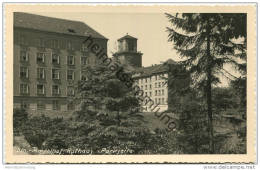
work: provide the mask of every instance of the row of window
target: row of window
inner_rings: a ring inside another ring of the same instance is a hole
[[[53,100],[52,103],[52,109],[55,110],[60,110],[61,106],[60,102],[57,100]],[[41,101],[37,101],[37,110],[44,110],[46,109],[46,105],[45,103]],[[25,109],[29,109],[30,105],[31,104],[25,101],[21,101],[21,108]],[[75,109],[75,105],[72,103],[68,103],[67,106],[67,110],[73,110]]]
[[[166,102],[165,98],[155,98],[154,102],[156,103],[154,104],[167,104],[167,100]],[[147,101],[142,102],[145,104],[147,104]]]
[[[155,96],[165,95],[164,94],[164,90],[163,89],[161,90],[155,90]],[[151,90],[148,94],[148,92],[145,92],[145,96],[147,96],[152,97],[152,93]]]
[[[164,98],[155,98],[155,103],[158,104],[166,104],[164,100]]]
[[[165,86],[167,82],[165,81],[166,82],[161,82],[155,83],[155,88],[160,88]],[[143,85],[145,86],[141,85],[140,88],[141,86],[141,90],[148,90],[148,85]],[[152,90],[152,84],[149,85],[149,90]]]
[[[78,43],[74,43],[70,40],[65,41],[61,41],[53,39],[52,40],[48,40],[41,38],[37,38],[33,40],[34,41],[33,45],[37,47],[44,48],[48,47],[54,49],[60,49],[62,48],[70,50],[76,50],[76,45],[80,46],[80,44]],[[18,42],[22,45],[29,45],[29,41],[33,41],[27,37],[23,35],[22,35],[18,38],[20,38],[20,42]],[[79,46],[78,49],[82,48],[81,49],[81,51],[83,51],[87,52],[88,50],[88,44],[86,43],[82,43],[80,48]]]
[[[21,66],[20,69],[20,78],[27,79],[29,78],[29,71],[28,67]],[[46,76],[46,73],[45,75],[46,68],[37,68],[37,79],[42,79],[44,80]],[[51,73],[52,71],[51,76],[53,80],[59,80],[60,78],[60,72],[62,72],[58,69],[53,69],[52,68]],[[67,80],[74,80],[75,71],[73,70],[67,70]],[[86,76],[84,76],[81,72],[81,80],[86,80]]]
[[[20,83],[20,94],[29,94],[29,84],[22,83],[21,85]],[[44,84],[37,84],[36,89],[37,87],[37,95],[44,95],[46,94],[46,90],[44,89],[46,89]],[[52,95],[60,95],[61,93],[60,85],[52,85]],[[74,96],[75,93],[74,88],[75,87],[69,86],[67,88],[67,96]]]
[[[43,64],[45,63],[46,53],[41,52],[37,52],[36,57],[36,63],[39,64]],[[28,62],[29,60],[29,53],[25,51],[20,51],[20,61],[23,62]],[[59,65],[60,63],[60,56],[58,54],[54,53],[51,54],[52,58],[52,64]],[[68,56],[67,57],[67,65],[75,65],[75,56],[70,55]],[[81,59],[81,65],[85,65],[90,64],[90,58],[86,56],[82,56]]]
[[[136,82],[140,84],[152,82],[152,77],[148,77],[150,78],[144,78],[137,80],[140,82]],[[161,80],[167,77],[167,74],[163,74],[159,75],[155,75],[154,78],[155,76],[155,80]]]

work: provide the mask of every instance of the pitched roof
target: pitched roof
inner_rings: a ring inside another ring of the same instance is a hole
[[[19,12],[15,12],[14,15],[14,27],[16,27],[32,29],[43,31],[59,33],[72,35],[85,36],[91,35],[94,38],[108,39],[84,23],[79,21],[75,21],[44,16],[26,13]]]
[[[138,39],[134,37],[127,34],[127,35],[124,36],[118,39],[118,41],[125,39],[133,39],[137,40]]]
[[[161,64],[151,66],[147,67],[137,68],[134,72],[134,73],[138,73],[140,74],[136,77],[146,77],[150,76],[154,74],[165,72],[168,70],[168,66],[166,65],[171,64],[176,64],[176,62],[171,59],[168,59],[167,61]]]

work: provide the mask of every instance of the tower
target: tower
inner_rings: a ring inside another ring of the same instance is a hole
[[[117,40],[118,42],[118,50],[113,56],[122,64],[130,65],[134,67],[142,67],[142,53],[138,51],[137,50],[137,38],[130,36],[128,34]]]

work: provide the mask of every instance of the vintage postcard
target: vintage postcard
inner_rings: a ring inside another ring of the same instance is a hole
[[[256,46],[256,4],[249,4],[168,4],[70,4],[4,3],[4,72],[5,76],[4,117],[4,163],[11,163],[254,163],[256,159],[256,63],[257,59]]]

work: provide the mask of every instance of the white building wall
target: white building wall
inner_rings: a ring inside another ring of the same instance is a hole
[[[144,92],[144,96],[148,96],[153,101],[154,105],[150,108],[151,102],[150,103],[145,105],[146,102],[142,103],[142,111],[145,112],[154,112],[159,109],[159,112],[164,111],[168,109],[168,87],[165,79],[161,78],[162,77],[168,77],[168,74],[166,73],[157,73],[159,74],[148,76],[150,77],[135,77],[136,83],[139,87]],[[156,104],[156,109],[154,109],[154,108]]]

